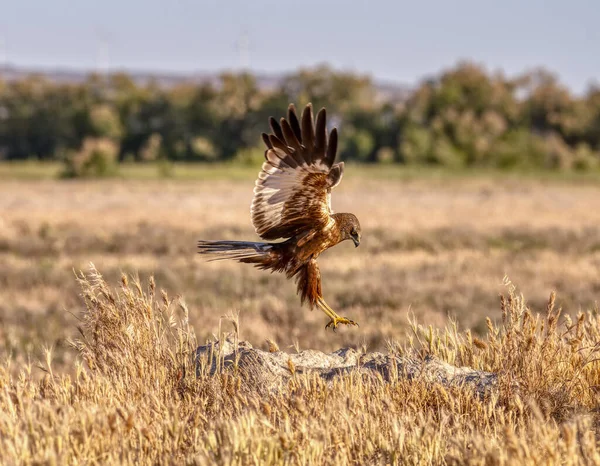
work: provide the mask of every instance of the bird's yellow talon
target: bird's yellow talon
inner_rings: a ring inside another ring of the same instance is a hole
[[[326,329],[332,326],[332,330],[335,332],[337,328],[337,326],[341,324],[348,325],[359,326],[356,322],[345,317],[334,317],[336,318],[332,318],[326,326]]]

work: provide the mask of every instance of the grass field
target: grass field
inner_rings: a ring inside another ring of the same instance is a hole
[[[486,316],[499,323],[501,316],[499,293],[506,293],[505,275],[526,295],[532,311],[545,312],[550,291],[557,291],[556,305],[576,320],[578,311],[589,311],[581,359],[597,341],[594,324],[600,287],[600,183],[595,176],[477,173],[467,174],[381,168],[350,167],[333,197],[334,210],[355,212],[363,227],[363,242],[357,250],[348,241],[325,253],[320,260],[325,298],[338,313],[358,321],[361,327],[325,331],[326,315],[301,307],[292,282],[241,263],[204,263],[195,252],[196,239],[256,239],[249,215],[255,169],[176,167],[172,179],[158,179],[154,168],[124,170],[120,178],[95,181],[56,181],[50,167],[0,166],[0,357],[11,360],[0,379],[1,435],[22,435],[28,445],[5,441],[4,447],[30,461],[68,463],[103,463],[102,448],[113,452],[103,459],[126,462],[167,462],[170,457],[205,464],[268,458],[280,461],[284,452],[304,445],[310,457],[285,456],[290,463],[378,462],[396,450],[398,463],[459,462],[469,457],[478,465],[495,459],[533,461],[586,463],[584,453],[595,448],[594,392],[599,371],[587,360],[570,366],[560,358],[554,372],[540,361],[535,374],[522,367],[513,374],[529,381],[555,377],[529,394],[538,402],[548,399],[556,406],[541,413],[530,407],[503,407],[494,418],[487,402],[459,398],[451,404],[437,388],[399,383],[394,393],[350,379],[329,388],[308,381],[294,393],[306,403],[306,411],[291,412],[288,394],[271,401],[270,415],[251,392],[235,391],[227,398],[229,380],[195,382],[189,375],[181,400],[166,388],[144,387],[144,381],[164,379],[159,367],[143,358],[154,358],[167,364],[167,349],[162,339],[152,354],[132,343],[120,356],[119,364],[127,365],[127,356],[150,363],[134,375],[91,372],[100,387],[77,371],[76,360],[98,358],[98,349],[78,352],[67,344],[67,338],[78,338],[85,306],[73,271],[87,270],[91,261],[111,286],[119,286],[121,273],[138,274],[145,283],[151,274],[169,296],[181,296],[187,305],[190,325],[199,343],[231,325],[221,317],[239,311],[239,337],[266,349],[268,337],[286,351],[311,348],[328,351],[347,345],[381,351],[392,340],[405,345],[413,335],[408,318],[442,330],[452,319],[484,340],[487,332]],[[468,360],[452,356],[458,350],[445,340],[437,351],[453,363],[468,363],[486,370],[502,370],[502,364],[513,364],[503,352],[518,347],[486,345],[483,356]],[[120,386],[128,376],[130,385],[158,397],[154,408],[163,410],[156,425],[148,427],[151,411],[141,392],[129,395]],[[358,403],[343,425],[329,431],[323,428],[344,411],[345,403]],[[53,347],[52,379],[34,364],[45,359],[43,348]],[[562,336],[556,336],[554,357],[574,354]],[[217,397],[210,410],[192,409],[193,397],[207,398]],[[528,436],[546,450],[546,457],[527,454]],[[34,362],[33,372],[17,382],[28,361]],[[152,453],[151,437],[169,445]],[[115,449],[119,435],[127,439],[127,448]],[[250,422],[259,422],[261,426],[254,441]],[[311,420],[310,409],[320,410],[323,402],[328,407]],[[568,378],[569,389],[555,381],[562,374]],[[554,360],[541,350],[529,357]],[[391,410],[384,415],[373,406],[384,404]],[[282,435],[271,443],[271,427]],[[34,422],[22,416],[47,416]],[[556,444],[556,457],[547,456]],[[140,417],[128,421],[134,410]],[[90,432],[99,428],[99,440]]]

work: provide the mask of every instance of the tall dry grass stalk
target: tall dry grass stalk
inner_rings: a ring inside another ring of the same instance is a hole
[[[31,366],[22,367],[20,375],[12,378],[8,360],[0,371],[0,464],[475,464],[590,464],[599,462],[597,435],[598,348],[600,321],[596,312],[581,313],[574,319],[562,317],[552,294],[544,315],[534,314],[508,280],[506,295],[501,298],[502,322],[489,322],[486,338],[476,338],[453,325],[440,331],[413,323],[412,334],[404,344],[390,343],[390,350],[417,356],[435,356],[456,364],[500,373],[498,392],[484,400],[460,387],[447,388],[423,379],[365,379],[353,373],[330,382],[309,374],[295,373],[288,386],[274,393],[259,392],[234,369],[221,369],[213,376],[202,366],[196,376],[194,354],[198,343],[188,323],[188,310],[182,300],[157,291],[153,278],[144,285],[123,275],[119,289],[111,289],[93,265],[88,273],[77,275],[86,305],[80,321],[80,338],[73,342],[81,358],[72,377],[53,370],[50,350],[41,366],[46,373],[42,381],[35,381]],[[234,318],[236,330],[241,324]]]

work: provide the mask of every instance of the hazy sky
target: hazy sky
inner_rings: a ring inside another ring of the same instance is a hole
[[[0,0],[0,61],[17,65],[90,69],[108,64],[112,68],[172,71],[208,71],[237,68],[247,63],[257,71],[286,71],[327,61],[336,67],[366,72],[377,78],[410,84],[465,57],[483,63],[490,69],[502,69],[510,75],[541,64],[558,73],[563,81],[577,91],[583,90],[591,80],[600,80],[600,0],[492,0],[337,1],[196,0],[101,0],[93,2],[82,0]],[[246,36],[248,46],[240,48]]]

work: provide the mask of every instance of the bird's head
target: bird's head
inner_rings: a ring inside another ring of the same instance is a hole
[[[340,214],[338,219],[337,219],[341,234],[342,240],[347,240],[349,239],[353,241],[356,247],[360,246],[361,236],[361,227],[359,222],[357,218],[354,214],[348,213]]]

